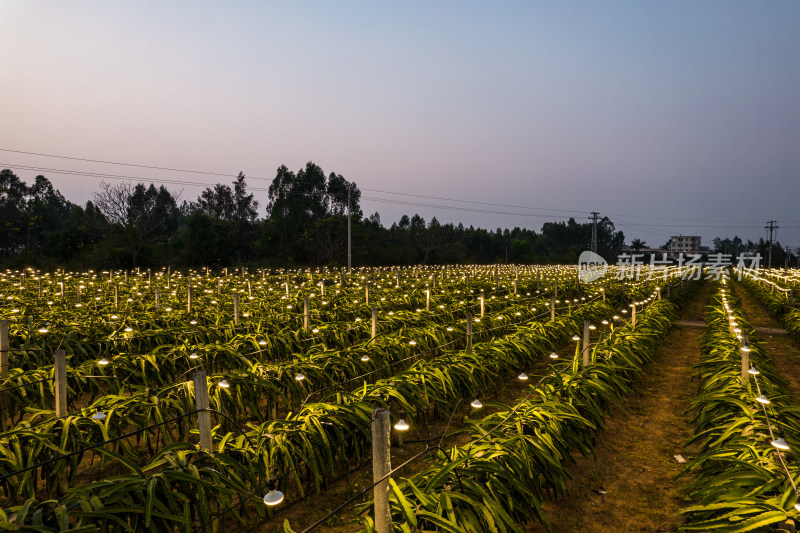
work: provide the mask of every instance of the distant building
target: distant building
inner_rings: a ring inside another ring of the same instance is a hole
[[[645,262],[649,262],[652,259],[659,260],[668,259],[666,260],[678,261],[682,253],[686,256],[693,254],[707,254],[710,252],[709,247],[701,245],[701,236],[686,236],[680,235],[670,237],[668,249],[644,247],[635,250],[629,245],[623,245],[619,253],[628,255],[639,254],[644,257]]]
[[[629,245],[622,245],[619,252],[626,254],[634,254],[632,253],[641,254],[645,254],[650,255],[655,254],[659,255],[662,254],[667,253],[667,251],[660,248],[640,247],[642,248],[636,249],[633,248]]]
[[[685,253],[701,253],[709,250],[701,246],[701,236],[687,236],[679,235],[670,237],[670,252],[674,254]]]

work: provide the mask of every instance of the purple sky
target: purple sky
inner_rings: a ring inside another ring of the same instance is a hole
[[[706,245],[715,235],[759,239],[767,220],[778,220],[781,243],[800,247],[800,3],[794,1],[744,2],[727,0],[696,2],[188,2],[12,1],[0,3],[0,111],[0,148],[83,158],[231,174],[244,170],[252,187],[266,187],[281,163],[296,171],[310,160],[359,184],[365,214],[378,211],[385,225],[415,211],[427,219],[493,228],[521,226],[539,230],[543,221],[573,216],[583,221],[593,209],[611,217],[629,241],[636,236],[657,247],[672,234],[700,234]],[[212,184],[228,178],[90,163],[0,151],[0,168],[11,168],[29,184],[37,174],[47,175],[70,201],[84,203],[101,178],[25,169],[21,166],[131,176],[140,181],[177,180]],[[203,188],[195,185],[167,185],[192,201]],[[464,203],[417,197],[410,194],[476,202]],[[267,192],[256,191],[264,208]]]

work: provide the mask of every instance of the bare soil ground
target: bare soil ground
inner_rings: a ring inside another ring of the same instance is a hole
[[[644,379],[636,387],[638,391],[628,397],[606,417],[606,429],[597,439],[596,458],[576,456],[576,464],[568,469],[572,477],[569,496],[559,501],[545,502],[543,506],[550,523],[550,532],[654,532],[673,531],[681,522],[680,509],[688,504],[679,491],[679,483],[672,478],[684,468],[673,457],[678,454],[687,459],[693,452],[685,447],[693,433],[690,414],[684,414],[697,390],[697,384],[693,380],[693,366],[699,359],[699,327],[675,327],[663,340],[661,349]],[[710,294],[711,283],[702,286],[681,313],[681,320],[695,322],[703,320],[704,307]],[[528,524],[527,532],[542,533],[548,530],[544,524]]]

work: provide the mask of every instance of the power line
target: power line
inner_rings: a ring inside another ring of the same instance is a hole
[[[0,163],[0,166],[9,167],[40,172],[48,172],[56,174],[93,177],[101,179],[109,179],[129,181],[149,181],[164,184],[191,186],[210,187],[217,184],[182,180],[160,179],[145,178],[140,176],[135,176],[87,172],[22,165],[17,165],[6,163]],[[451,210],[465,212],[533,217],[550,219],[557,218],[568,218],[541,214],[512,212],[431,204],[365,196],[361,196],[362,199],[388,204]],[[268,191],[268,188],[260,187],[249,187],[250,190],[261,191]],[[285,193],[303,195],[306,193]],[[414,197],[423,195],[410,195]],[[453,200],[444,199],[448,201],[459,201]],[[480,204],[480,202],[468,202]]]
[[[19,150],[0,147],[0,151],[5,152],[77,161],[183,173],[234,178],[238,176],[225,173],[158,166],[69,156]],[[584,210],[564,209],[558,209],[466,200],[460,199],[368,188],[362,187],[361,190],[378,193],[462,203],[538,211],[572,213],[584,213]],[[736,224],[742,221],[673,218],[617,214],[612,213],[607,216],[682,222],[707,222],[725,224]],[[106,177],[112,179],[131,179],[138,180],[144,178],[128,176],[124,177],[115,175],[75,171],[59,171],[55,169],[48,169],[15,165],[28,170],[45,170],[58,173],[82,174],[95,177]],[[154,181],[160,183],[167,183],[190,186],[211,186],[215,184],[177,180],[150,180],[145,181]],[[272,181],[272,179],[254,176],[244,176],[251,180]],[[446,208],[441,206],[431,206],[424,204],[407,203],[398,205],[416,205],[423,207]],[[481,212],[492,214],[513,214],[505,212],[497,212],[486,210]],[[685,227],[724,227],[722,226],[698,226],[693,225]],[[267,190],[269,189],[250,187],[254,190]],[[383,199],[383,203],[393,203],[388,199]],[[673,225],[661,224],[665,227],[676,227]],[[660,226],[655,224],[642,224],[650,226]],[[516,215],[526,216],[521,213],[512,213]],[[380,201],[373,198],[364,198],[376,201]],[[1,162],[0,165],[8,165]],[[537,215],[543,217],[548,215]],[[737,226],[743,228],[746,226]]]
[[[40,172],[49,172],[57,174],[93,177],[104,179],[116,179],[130,181],[149,181],[159,183],[176,184],[180,185],[193,186],[211,187],[218,184],[213,183],[167,179],[159,179],[145,178],[141,176],[132,176],[84,171],[80,171],[23,165],[4,163],[0,163],[0,166],[8,168],[16,168]],[[268,188],[249,187],[254,190],[268,191]]]
[[[187,173],[210,175],[224,177],[235,177],[237,176],[224,173],[182,169],[120,162],[109,161],[67,156],[49,154],[17,150],[5,148],[0,148],[0,151],[29,155],[54,158],[77,161],[97,163],[132,167]],[[250,178],[253,179],[265,179],[263,178]]]
[[[0,151],[14,153],[86,162],[98,163],[156,170],[170,171],[186,173],[235,178],[236,176],[224,173],[195,170],[184,169],[138,164],[59,155],[41,153],[24,151],[5,148],[0,148]],[[440,200],[483,205],[491,205],[499,207],[508,207],[535,210],[580,213],[583,211],[575,210],[553,209],[494,203],[455,199],[443,197],[415,194],[403,192],[390,191],[379,189],[361,188],[361,190],[369,191],[380,193],[415,197]],[[272,179],[259,177],[246,176],[247,179],[261,180],[266,181],[272,181]],[[35,166],[30,169],[35,170]],[[43,170],[52,170],[50,169],[40,169]]]

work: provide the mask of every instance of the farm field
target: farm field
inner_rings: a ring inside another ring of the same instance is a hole
[[[764,280],[696,280],[676,268],[637,281],[616,279],[614,270],[599,280],[582,284],[577,267],[497,265],[336,270],[113,271],[76,273],[6,272],[0,281],[3,325],[0,452],[1,522],[8,530],[67,531],[291,531],[416,531],[566,531],[613,527],[647,531],[674,529],[744,531],[788,527],[797,516],[797,465],[791,450],[800,444],[796,385],[782,376],[800,363],[796,334],[800,326],[791,290],[799,279],[793,271],[775,271]],[[769,328],[786,330],[779,351],[747,320],[770,316]],[[657,494],[643,504],[626,505],[627,481]],[[641,464],[640,475],[614,481],[603,477],[631,463],[632,452]],[[649,451],[647,423],[666,428],[658,454]],[[736,334],[748,333],[747,354],[758,376],[742,371],[740,342]],[[665,519],[643,520],[648,505],[664,508]],[[682,453],[688,463],[674,463],[667,450]],[[616,510],[596,523],[602,505]],[[770,444],[784,438],[789,452]],[[623,444],[627,432],[634,441],[629,450]],[[769,408],[754,400],[765,393]]]

